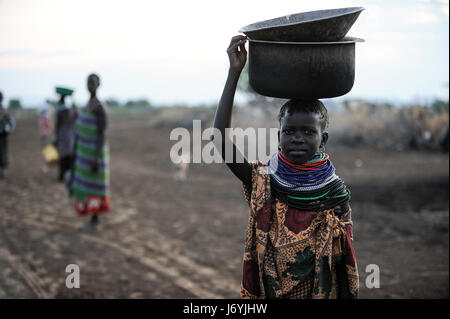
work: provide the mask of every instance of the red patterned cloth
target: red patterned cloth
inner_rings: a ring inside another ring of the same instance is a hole
[[[359,279],[352,238],[351,208],[337,206],[331,209],[319,211],[302,211],[290,207],[271,194],[270,176],[266,165],[259,163],[252,163],[252,185],[251,189],[244,185],[244,192],[250,207],[249,219],[243,266],[243,277],[241,285],[241,298],[311,298],[315,299],[344,298],[357,298],[359,287]]]
[[[102,197],[94,196],[88,196],[86,202],[79,200],[75,200],[75,208],[76,212],[80,215],[95,215],[100,214],[109,213],[110,208],[109,197],[107,196]]]

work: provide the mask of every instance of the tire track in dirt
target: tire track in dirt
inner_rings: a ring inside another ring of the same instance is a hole
[[[186,256],[167,256],[164,254],[165,250],[152,243],[137,245],[134,240],[127,244],[132,244],[132,248],[117,244],[96,236],[84,233],[80,233],[81,237],[87,240],[112,249],[130,258],[132,258],[148,268],[170,279],[172,283],[200,298],[207,298],[211,299],[224,298],[221,294],[211,291],[213,290],[231,293],[239,291],[239,287],[229,278],[224,278],[215,269],[206,266],[200,265]],[[56,221],[50,217],[40,216],[42,222],[30,217],[21,218],[20,222],[36,227],[52,231],[61,231],[61,226],[71,231],[77,231],[73,225],[66,222]],[[39,278],[29,271],[21,271],[25,268],[17,263],[18,258],[11,255],[11,261],[15,261],[16,269],[19,269],[24,275],[26,281],[36,288],[38,298],[51,298],[51,294],[45,292],[42,288]],[[146,247],[150,248],[153,252],[158,252],[158,255],[152,258],[144,256],[143,252],[147,251]],[[180,269],[190,270],[194,280],[184,277]],[[9,220],[13,222],[19,222],[19,220],[10,216],[2,216],[4,220]],[[207,279],[206,285],[205,278]]]
[[[35,272],[30,269],[27,265],[30,262],[23,262],[22,259],[26,259],[19,255],[13,254],[9,248],[4,246],[0,248],[0,253],[9,263],[13,269],[17,271],[23,280],[38,298],[45,299],[54,297],[55,293],[52,291],[48,291],[44,288],[46,285]],[[2,236],[8,247],[14,246],[17,247],[12,241],[12,240],[7,234],[4,230],[6,227],[5,219],[1,219],[1,225],[3,229],[1,232]]]
[[[185,251],[181,254],[174,253],[180,250],[180,243],[169,239],[163,235],[154,227],[146,224],[146,235],[153,239],[143,244],[136,238],[128,238],[127,243],[128,247],[114,243],[110,240],[96,236],[87,234],[83,234],[84,237],[103,245],[115,249],[125,255],[137,259],[141,263],[146,265],[160,273],[165,274],[170,278],[175,278],[175,283],[180,282],[177,285],[199,296],[205,296],[201,298],[222,298],[218,294],[205,291],[213,289],[217,291],[222,291],[230,294],[239,292],[240,288],[239,283],[211,267],[199,264]],[[184,279],[177,279],[182,276],[180,269],[186,270],[195,278],[194,285],[191,280],[185,282]],[[150,249],[153,256],[155,252],[159,255],[150,258],[143,255]],[[75,230],[71,224],[57,221],[57,223],[69,228]],[[191,286],[200,286],[201,290],[195,288],[192,290],[185,288]],[[116,226],[116,222],[123,222],[124,218],[118,218],[112,225]],[[171,264],[177,264],[176,268],[172,267]],[[137,213],[127,213],[134,216]],[[171,251],[171,255],[166,254]]]
[[[154,225],[150,228],[147,222],[143,231],[140,230],[134,234],[145,233],[145,244],[134,236],[129,237],[133,232],[124,231],[124,236],[117,236],[114,240],[114,236],[107,231],[102,232],[102,236],[110,236],[112,240],[108,241],[99,237],[85,234],[80,235],[86,239],[95,242],[100,245],[111,248],[125,256],[130,257],[156,272],[166,276],[176,285],[188,291],[201,298],[223,298],[223,296],[237,295],[240,289],[239,282],[223,271],[199,263],[194,260],[199,260],[198,256],[187,256],[194,253],[182,248],[182,242],[170,239],[160,233]],[[14,219],[12,215],[1,215],[12,221],[29,223],[29,225],[53,231],[61,231],[60,227],[56,228],[48,225],[60,225],[73,232],[80,226],[81,220],[77,221],[61,213],[65,206],[63,201],[57,199],[65,195],[62,188],[52,185],[47,190],[42,203],[48,208],[47,212],[42,211],[38,214],[34,214],[34,209],[29,205],[22,206],[23,209],[14,216],[20,216],[20,220]],[[137,212],[131,208],[117,207],[117,212],[105,221],[105,226],[111,228],[129,221]],[[23,202],[28,203],[29,192],[34,188],[21,189],[11,184],[9,191],[11,202],[4,208],[16,206]],[[114,243],[119,238],[126,239],[126,245],[132,248]],[[151,203],[155,209],[159,208],[156,203]],[[151,254],[151,258],[146,257]],[[193,277],[188,279],[185,277]]]
[[[20,261],[20,258],[12,254],[6,247],[0,248],[0,252],[8,261],[13,268],[17,271],[28,286],[38,298],[42,299],[53,298],[53,296],[44,289],[44,286],[39,277],[32,271],[25,264]]]

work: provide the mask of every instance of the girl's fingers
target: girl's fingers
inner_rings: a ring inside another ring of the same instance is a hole
[[[229,48],[234,47],[237,45],[239,45],[243,43],[245,43],[247,38],[243,36],[236,36],[234,37],[233,37],[230,43]]]
[[[246,39],[246,36],[241,35],[237,35],[237,36],[232,37],[231,42],[242,40]]]
[[[229,52],[236,52],[238,47],[240,48],[240,50],[246,53],[245,46],[245,44],[246,40],[241,40],[241,41],[234,43],[230,44],[229,48],[226,50]]]
[[[228,49],[234,49],[241,45],[242,44],[240,40],[239,42],[237,42],[231,43]]]
[[[239,46],[239,47],[241,51],[242,52],[246,54],[247,54],[247,52],[245,46],[245,41],[244,43]]]
[[[230,51],[235,51],[236,49],[239,45],[239,43],[232,43],[234,44],[230,44],[230,45],[227,50],[227,51],[232,52]]]

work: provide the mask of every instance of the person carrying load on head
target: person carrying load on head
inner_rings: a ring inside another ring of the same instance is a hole
[[[279,113],[278,150],[267,163],[255,162],[250,163],[240,155],[244,160],[240,162],[234,160],[226,163],[233,174],[243,183],[244,193],[250,209],[243,263],[243,272],[241,284],[241,297],[254,299],[271,298],[293,299],[300,298],[325,299],[334,298],[357,298],[359,289],[358,272],[353,244],[350,193],[343,181],[337,176],[329,155],[323,150],[328,138],[328,113],[322,102],[317,99],[290,99],[282,106]],[[225,155],[227,139],[226,128],[230,127],[234,96],[240,74],[246,63],[247,55],[244,36],[237,36],[232,39],[227,51],[230,64],[226,83],[215,116],[214,127],[222,139],[217,139],[216,148],[222,153],[222,159],[231,158],[230,154]],[[232,158],[239,154],[239,150],[232,141]]]
[[[73,148],[75,136],[75,125],[77,117],[77,110],[74,104],[72,102],[72,107],[67,107],[65,100],[67,96],[71,96],[74,90],[60,87],[56,87],[56,93],[60,95],[60,99],[57,105],[57,109],[55,119],[55,137],[54,144],[57,149],[59,157],[59,170],[58,179],[60,182],[64,182],[65,176],[68,176],[73,158]]]

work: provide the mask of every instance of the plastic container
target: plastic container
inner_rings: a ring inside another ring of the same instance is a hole
[[[74,91],[74,90],[68,88],[62,87],[56,87],[55,89],[57,94],[64,95],[72,95]]]

